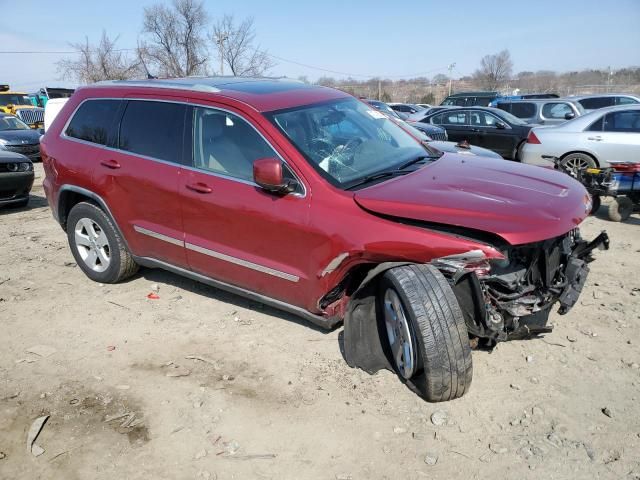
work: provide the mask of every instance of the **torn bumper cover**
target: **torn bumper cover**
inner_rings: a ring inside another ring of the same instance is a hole
[[[592,251],[597,248],[609,249],[609,239],[605,231],[590,242],[583,240],[577,229],[563,236],[531,244],[512,246],[503,250],[504,260],[487,261],[479,267],[460,269],[454,272],[446,271],[464,314],[469,333],[480,338],[502,341],[530,336],[551,331],[547,323],[549,313],[554,304],[559,303],[559,314],[565,314],[576,304],[589,272],[588,263],[593,260]]]

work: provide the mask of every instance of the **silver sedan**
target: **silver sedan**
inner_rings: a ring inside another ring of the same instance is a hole
[[[640,163],[640,105],[602,108],[557,126],[539,127],[532,129],[522,151],[522,163],[553,167],[554,157],[561,158],[563,165],[573,170],[595,167],[607,167],[614,163]]]

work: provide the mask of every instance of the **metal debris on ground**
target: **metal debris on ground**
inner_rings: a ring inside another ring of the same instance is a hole
[[[49,415],[45,415],[37,418],[32,424],[27,435],[27,451],[36,457],[42,455],[45,451],[44,449],[35,443],[38,436],[42,430],[45,424],[49,417]]]

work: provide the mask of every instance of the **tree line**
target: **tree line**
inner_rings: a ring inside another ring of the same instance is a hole
[[[87,38],[82,42],[70,44],[76,54],[73,58],[64,59],[58,62],[57,66],[62,78],[84,84],[105,80],[120,80],[159,77],[165,78],[215,74],[248,75],[259,76],[265,73],[276,64],[266,51],[256,43],[254,21],[251,17],[238,21],[231,15],[225,15],[213,21],[204,7],[204,2],[197,0],[173,0],[170,5],[159,3],[144,8],[139,40],[136,48],[122,49],[117,47],[118,37],[111,38],[105,30],[97,44],[91,44]]]

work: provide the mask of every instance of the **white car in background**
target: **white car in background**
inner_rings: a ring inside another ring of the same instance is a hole
[[[640,163],[640,105],[634,106],[618,106],[599,109],[559,125],[537,127],[531,130],[522,150],[521,163],[550,167],[554,167],[554,157],[561,158],[563,166],[573,170],[579,170],[596,167],[609,167],[613,163]]]
[[[52,123],[55,118],[69,99],[70,98],[54,98],[48,100],[45,106],[44,119],[44,131],[46,132]]]

